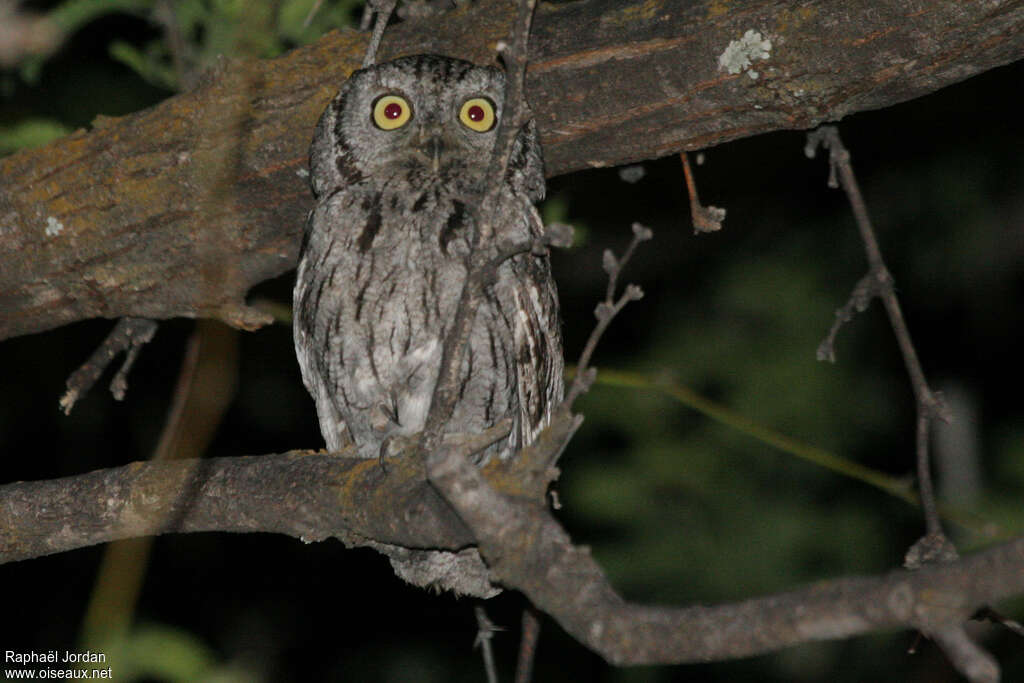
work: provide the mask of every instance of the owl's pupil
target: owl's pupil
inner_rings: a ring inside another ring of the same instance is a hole
[[[467,115],[469,119],[475,122],[482,121],[485,117],[485,113],[482,107],[478,105],[472,105],[468,110]]]
[[[384,116],[389,119],[396,119],[400,117],[402,113],[402,106],[395,102],[391,102],[384,107]]]

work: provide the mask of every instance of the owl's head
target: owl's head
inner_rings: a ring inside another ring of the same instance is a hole
[[[501,70],[439,55],[412,55],[355,71],[321,116],[310,151],[311,179],[314,192],[319,197],[340,187],[369,179],[384,181],[401,173],[404,177],[440,178],[448,182],[480,182],[489,162],[504,104],[505,76]],[[543,164],[534,124],[531,120],[517,135],[507,180],[513,188],[536,201],[544,196]]]

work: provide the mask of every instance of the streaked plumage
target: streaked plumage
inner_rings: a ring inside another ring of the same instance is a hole
[[[443,341],[452,324],[466,272],[465,261],[476,225],[471,201],[480,196],[498,125],[482,132],[470,128],[500,120],[505,78],[499,69],[433,55],[417,55],[355,71],[322,115],[311,148],[311,182],[318,201],[308,220],[294,294],[294,341],[304,381],[315,401],[324,438],[332,452],[352,442],[362,457],[376,457],[388,437],[422,431],[438,374]],[[475,319],[461,373],[459,398],[446,433],[477,433],[510,416],[514,426],[509,436],[478,456],[479,462],[493,455],[508,457],[535,438],[563,394],[563,365],[556,293],[547,257],[525,252],[504,262]],[[524,243],[542,229],[533,204],[544,196],[543,161],[532,121],[519,132],[497,206],[487,218],[494,229],[493,244]],[[473,592],[442,577],[435,584]]]

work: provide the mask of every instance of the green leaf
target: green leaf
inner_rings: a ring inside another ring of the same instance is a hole
[[[41,146],[70,133],[71,129],[58,121],[44,118],[32,118],[23,120],[10,126],[0,126],[0,154],[7,154],[18,150]]]
[[[156,43],[151,43],[144,52],[129,43],[122,41],[114,41],[108,48],[111,58],[127,66],[148,82],[156,86],[175,91],[180,89],[173,68],[162,59],[160,54],[162,47]]]

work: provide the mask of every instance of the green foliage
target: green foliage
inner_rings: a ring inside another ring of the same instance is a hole
[[[278,28],[281,38],[296,45],[311,43],[330,30],[343,28],[351,24],[353,15],[365,4],[363,0],[341,0],[325,1],[309,21],[307,26],[307,18],[312,10],[315,0],[285,0],[280,6],[278,18]]]
[[[47,16],[59,28],[66,34],[71,34],[81,29],[91,22],[103,16],[118,13],[141,13],[151,9],[154,4],[154,0],[67,0],[49,12]]]
[[[39,117],[21,119],[16,123],[6,126],[0,125],[0,155],[10,153],[17,150],[36,147],[46,144],[71,132],[70,128],[55,120]]]
[[[148,84],[169,92],[179,91],[191,82],[219,56],[268,58],[277,56],[294,47],[312,42],[328,31],[348,27],[357,9],[363,5],[363,0],[324,0],[314,12],[315,0],[174,0],[68,0],[51,9],[46,17],[66,38],[86,29],[97,20],[118,15],[131,15],[150,22],[157,30],[158,37],[141,43],[125,38],[111,40],[107,48],[111,59],[126,66]],[[33,116],[0,123],[0,155],[46,143],[69,132],[73,127],[66,122]],[[54,54],[34,54],[23,57],[17,71],[22,81],[30,86],[34,86]],[[4,84],[5,95],[14,90],[9,79]],[[120,84],[121,89],[131,88],[131,84]]]
[[[290,0],[281,3],[234,0],[181,0],[174,3],[156,3],[150,9],[155,20],[165,28],[164,35],[140,48],[124,41],[117,41],[111,45],[111,56],[126,65],[152,84],[172,90],[182,89],[181,76],[191,77],[205,69],[220,55],[268,58],[277,56],[294,46],[312,42],[328,30],[348,26],[353,9],[362,3],[357,0],[341,0],[326,2],[311,16],[316,0]]]
[[[121,13],[142,13],[154,5],[154,0],[68,0],[50,11],[46,16],[63,35],[72,35],[91,22],[106,15]],[[37,54],[28,56],[21,64],[20,73],[25,82],[35,83],[50,54]]]
[[[141,49],[125,41],[113,41],[109,47],[109,53],[112,58],[129,67],[150,84],[169,90],[176,90],[179,86],[177,76],[173,68],[170,64],[165,44],[161,41],[154,41],[149,43]]]
[[[108,642],[93,650],[107,655],[107,662],[86,666],[101,669],[111,668],[117,680],[129,683],[133,681],[158,680],[173,683],[234,683],[251,682],[259,679],[252,671],[248,671],[239,666],[220,663],[211,649],[190,633],[164,625],[151,624],[135,628],[122,638]]]

